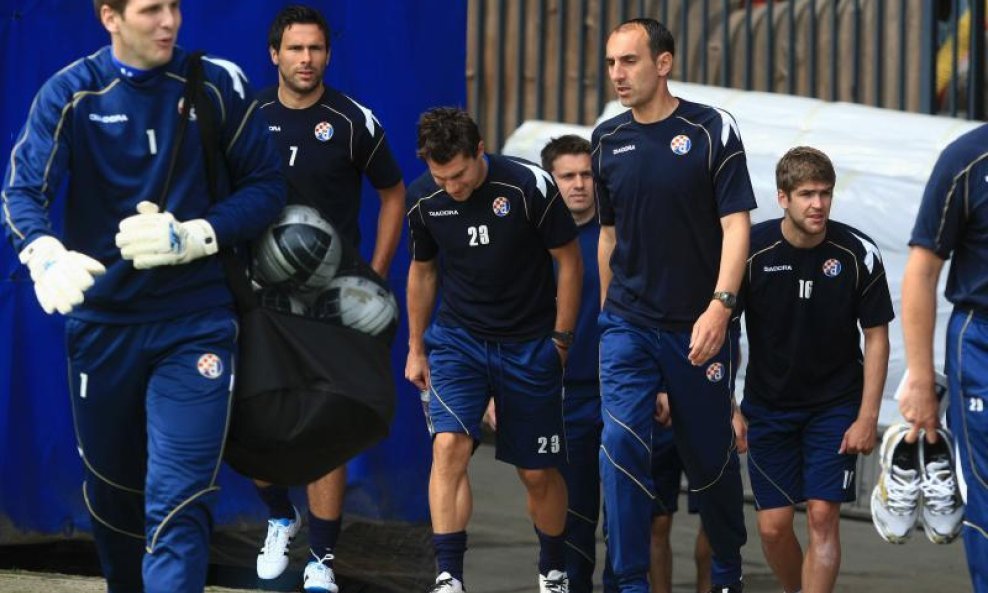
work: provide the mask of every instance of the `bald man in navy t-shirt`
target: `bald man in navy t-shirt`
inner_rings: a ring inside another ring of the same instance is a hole
[[[739,468],[732,427],[733,381],[737,359],[737,326],[730,324],[748,250],[749,211],[756,206],[737,125],[727,112],[673,97],[666,84],[673,63],[674,41],[668,30],[654,19],[634,19],[614,29],[607,43],[607,67],[619,101],[630,110],[599,125],[592,135],[594,173],[602,228],[598,252],[602,292],[600,365],[603,427],[600,461],[605,505],[609,512],[607,530],[609,553],[621,592],[648,592],[649,528],[655,491],[651,475],[650,447],[656,396],[663,384],[667,387],[675,437],[693,491],[700,493],[700,513],[714,551],[712,582],[717,593],[741,592],[741,547],[746,539]]]

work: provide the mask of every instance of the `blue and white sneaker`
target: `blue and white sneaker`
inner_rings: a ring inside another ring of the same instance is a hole
[[[569,583],[567,573],[559,570],[550,570],[547,575],[539,575],[539,589],[540,593],[569,593]]]
[[[332,554],[328,554],[321,558],[313,554],[313,559],[308,562],[303,574],[303,588],[306,593],[338,593],[339,589],[336,583],[334,570],[329,566],[334,557]]]
[[[295,519],[269,519],[266,537],[256,561],[256,570],[258,578],[267,580],[278,578],[289,565],[289,546],[301,528],[301,518],[297,509],[293,507]]]

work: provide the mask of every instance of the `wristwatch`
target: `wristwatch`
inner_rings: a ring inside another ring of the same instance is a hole
[[[551,337],[554,342],[561,348],[566,349],[570,347],[575,339],[575,335],[573,331],[553,331]]]
[[[713,293],[712,300],[720,301],[727,309],[732,310],[737,306],[737,298],[736,294],[726,291],[718,291]]]

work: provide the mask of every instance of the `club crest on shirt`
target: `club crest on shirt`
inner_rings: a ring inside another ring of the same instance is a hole
[[[691,141],[689,137],[681,134],[674,137],[670,144],[671,151],[680,156],[687,154],[691,148]]]
[[[498,197],[493,201],[492,206],[493,211],[495,215],[499,217],[503,217],[508,215],[510,211],[510,204],[509,200],[505,197]]]
[[[724,376],[724,366],[721,362],[716,362],[709,365],[706,370],[706,376],[709,382],[719,382]]]
[[[216,355],[212,353],[207,353],[200,356],[197,362],[197,369],[200,374],[206,378],[211,379],[217,379],[223,374],[223,364],[221,359]]]
[[[832,258],[824,262],[822,269],[825,276],[833,278],[839,275],[842,270],[842,264],[838,259]]]
[[[317,124],[314,129],[314,137],[321,142],[327,142],[334,136],[334,127],[328,122],[323,121]]]
[[[184,97],[181,97],[178,102],[177,109],[180,116],[181,116],[184,105]],[[196,111],[194,106],[190,109],[189,116],[189,121],[196,121],[197,117],[196,116]]]

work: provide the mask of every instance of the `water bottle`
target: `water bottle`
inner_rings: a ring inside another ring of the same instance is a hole
[[[430,389],[420,390],[420,399],[427,427],[429,431],[430,435],[434,435],[434,430],[429,409],[430,405],[431,395]]]

